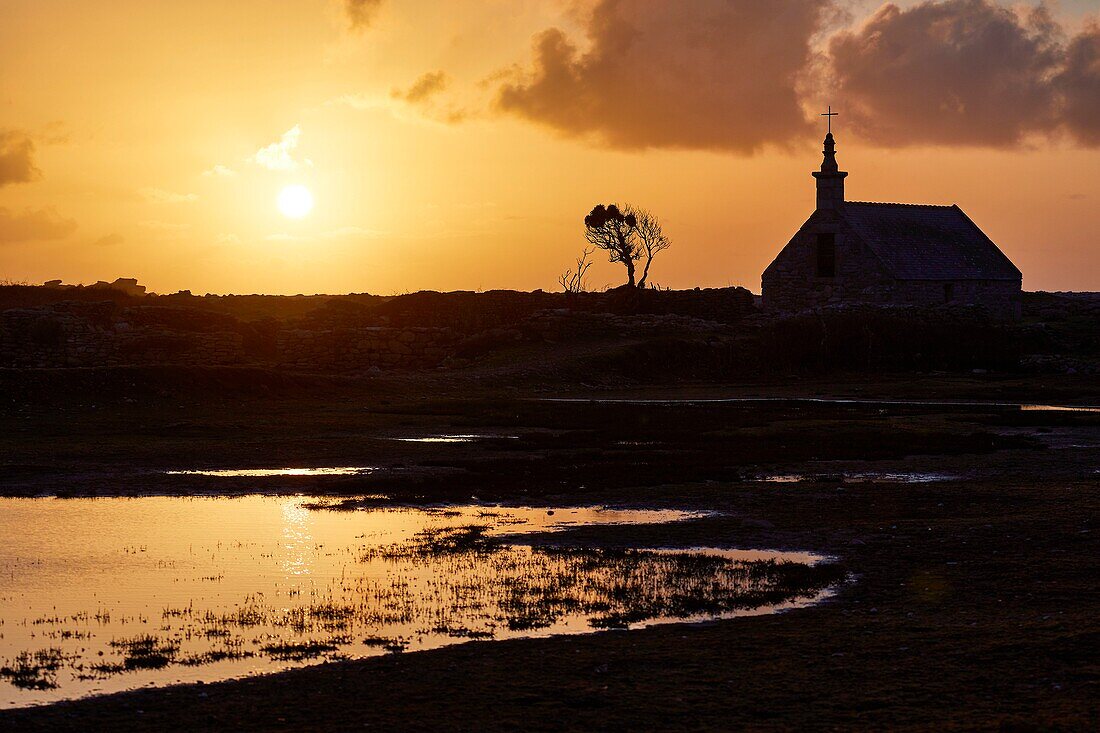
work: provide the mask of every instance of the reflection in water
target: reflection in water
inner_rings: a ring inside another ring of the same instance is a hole
[[[960,480],[959,476],[950,474],[923,472],[859,472],[855,473],[786,474],[778,474],[761,476],[758,480],[770,483],[796,483],[817,481],[822,482],[869,483],[902,483],[906,484],[927,483]]]
[[[246,469],[177,470],[165,471],[169,475],[195,475],[219,477],[264,477],[289,476],[359,475],[373,472],[377,468],[371,467],[315,467],[311,468]]]
[[[815,602],[839,579],[837,568],[813,554],[703,549],[689,551],[552,548],[521,545],[522,536],[576,525],[671,522],[699,517],[701,513],[587,508],[546,509],[473,506],[357,511],[311,510],[317,500],[251,496],[231,499],[151,497],[138,499],[0,499],[0,697],[0,707],[26,705],[153,684],[222,679],[277,670],[327,659],[427,649],[469,640],[586,632],[604,628],[770,612]]]
[[[314,550],[312,540],[312,536],[309,532],[309,523],[311,512],[303,507],[299,500],[284,500],[282,506],[282,512],[285,523],[283,527],[284,547],[286,554],[283,561],[283,571],[289,575],[309,575],[312,566]]]
[[[1067,406],[1028,404],[1019,406],[1022,411],[1050,411],[1067,412],[1090,413],[1100,413],[1100,407]]]
[[[461,434],[449,435],[439,435],[420,437],[400,437],[391,439],[400,442],[423,443],[469,443],[484,440],[517,440],[519,436],[511,435],[471,434]]]
[[[646,405],[661,406],[686,406],[704,404],[754,405],[763,403],[795,406],[802,405],[823,405],[889,407],[983,408],[1009,409],[1027,411],[1058,411],[1100,413],[1100,407],[1033,404],[1013,402],[979,401],[948,401],[860,398],[767,397],[731,397],[727,398],[673,398],[669,399],[593,398],[531,398],[536,401],[558,403]]]

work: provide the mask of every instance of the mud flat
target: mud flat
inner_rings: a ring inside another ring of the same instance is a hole
[[[334,503],[367,495],[376,506],[421,508],[441,503],[500,502],[548,509],[594,505],[707,513],[692,522],[593,525],[525,536],[541,545],[598,548],[728,547],[808,551],[829,557],[849,581],[825,602],[779,614],[561,637],[512,639],[340,661],[212,684],[173,686],[0,712],[0,728],[19,730],[230,728],[251,730],[374,729],[558,730],[606,728],[606,720],[632,729],[910,729],[1076,730],[1094,728],[1100,718],[1100,624],[1097,620],[1100,495],[1100,414],[1082,411],[1005,409],[987,402],[1090,407],[1097,403],[1064,389],[1022,396],[940,380],[896,389],[889,402],[920,399],[937,392],[966,405],[860,404],[617,404],[541,403],[520,395],[403,391],[329,398],[240,400],[232,406],[167,401],[157,409],[3,414],[7,452],[3,492],[13,496],[309,494]],[[314,469],[371,466],[371,473],[344,475],[232,476],[165,473],[180,470]],[[634,399],[707,398],[699,389],[588,396]],[[397,441],[393,438],[444,435],[502,436],[457,443]],[[266,654],[290,657],[318,650],[273,643]],[[810,481],[766,482],[760,476],[811,476]],[[937,481],[897,481],[889,477],[932,475]],[[851,384],[830,388],[834,396],[854,396]]]

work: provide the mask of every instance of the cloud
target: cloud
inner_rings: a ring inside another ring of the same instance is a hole
[[[1100,23],[1091,22],[1067,45],[1064,68],[1054,82],[1063,100],[1063,123],[1068,132],[1080,143],[1092,147],[1100,146]]]
[[[293,151],[298,147],[301,135],[300,125],[296,125],[283,134],[278,142],[269,145],[259,150],[248,160],[271,171],[291,171],[296,170],[303,166],[312,166],[312,162],[307,158],[302,163],[294,158]]]
[[[294,235],[283,232],[264,236],[264,241],[281,242],[307,242],[319,240],[333,240],[376,239],[388,236],[389,232],[355,226],[347,226],[336,229],[322,232],[313,235]]]
[[[92,246],[105,247],[116,246],[124,242],[124,237],[116,233],[112,233],[101,237],[92,242]]]
[[[442,70],[424,73],[407,89],[393,89],[390,95],[391,99],[404,102],[414,107],[424,116],[435,120],[453,124],[466,120],[470,115],[469,111],[461,108],[452,103],[441,103],[438,97],[449,88],[452,79]],[[349,105],[356,106],[355,100],[348,100]],[[362,101],[359,106],[366,106]]]
[[[351,27],[356,30],[365,29],[372,24],[381,8],[384,0],[342,0],[342,4],[345,15]]]
[[[77,221],[62,217],[51,206],[37,209],[26,209],[20,214],[5,208],[0,208],[0,242],[5,243],[65,239],[77,229]]]
[[[191,230],[191,226],[185,223],[167,222],[160,220],[148,220],[137,222],[139,226],[152,232],[157,239],[162,240],[167,240],[178,239]]]
[[[925,1],[904,10],[888,2],[857,27],[839,32],[830,39],[822,79],[832,82],[831,99],[842,104],[842,121],[867,140],[890,146],[921,144],[1006,146],[1018,143],[1033,134],[1050,134],[1057,126],[1058,99],[1051,81],[1061,64],[1060,31],[1043,5],[1017,12],[988,0]]]
[[[751,153],[768,144],[785,144],[811,130],[802,110],[796,87],[798,77],[811,59],[811,41],[833,9],[831,2],[819,0],[696,0],[687,3],[662,0],[596,0],[586,21],[587,50],[558,28],[549,29],[534,37],[534,62],[527,71],[513,71],[497,91],[496,109],[546,125],[564,135],[588,138],[622,149],[663,148],[712,149]]]
[[[34,163],[35,144],[31,137],[21,130],[0,130],[0,187],[10,184],[31,182],[41,178],[41,171],[37,169]]]
[[[216,164],[212,168],[207,170],[202,173],[203,176],[226,177],[232,177],[237,175],[236,171],[226,166],[220,164]]]
[[[197,201],[199,197],[194,193],[181,194],[157,188],[145,188],[141,190],[142,195],[150,202],[171,204],[190,203]]]
[[[416,104],[426,102],[449,86],[449,76],[443,71],[427,72],[417,79],[412,86],[405,90],[395,89],[390,93],[393,98]]]

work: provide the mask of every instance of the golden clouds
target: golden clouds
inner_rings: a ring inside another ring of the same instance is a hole
[[[0,130],[0,187],[10,184],[31,182],[40,178],[42,174],[35,165],[34,160],[35,146],[33,140],[27,133],[17,130]]]
[[[77,227],[76,221],[62,216],[52,207],[47,206],[35,209],[27,208],[21,214],[5,208],[0,208],[0,243],[10,243],[64,239],[73,233]]]
[[[768,143],[784,144],[809,132],[796,89],[796,78],[811,59],[811,41],[830,3],[817,0],[700,0],[688,3],[671,3],[664,0],[598,0],[585,27],[589,49],[582,52],[577,43],[559,29],[548,29],[536,37],[532,67],[498,88],[498,109],[548,126],[565,135],[586,137],[618,149],[675,148],[718,149],[750,154]]]
[[[351,27],[357,30],[369,27],[376,17],[381,7],[383,0],[342,0],[344,13]]]
[[[312,162],[308,159],[300,161],[294,157],[294,151],[298,148],[301,136],[300,125],[296,125],[284,133],[278,141],[260,149],[249,159],[250,162],[272,171],[294,171],[303,166],[312,167]],[[219,168],[224,166],[216,166],[215,169]]]

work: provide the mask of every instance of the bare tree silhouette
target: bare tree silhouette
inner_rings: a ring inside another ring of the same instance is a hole
[[[585,292],[588,288],[586,274],[592,263],[588,259],[594,250],[586,248],[576,261],[575,270],[571,268],[566,270],[561,276],[560,274],[558,281],[562,286],[566,293],[578,293]]]
[[[652,261],[656,254],[668,248],[671,244],[670,240],[664,234],[659,219],[646,209],[631,207],[626,208],[636,219],[635,231],[640,243],[640,254],[646,259],[642,274],[638,282],[638,288],[646,287]]]

